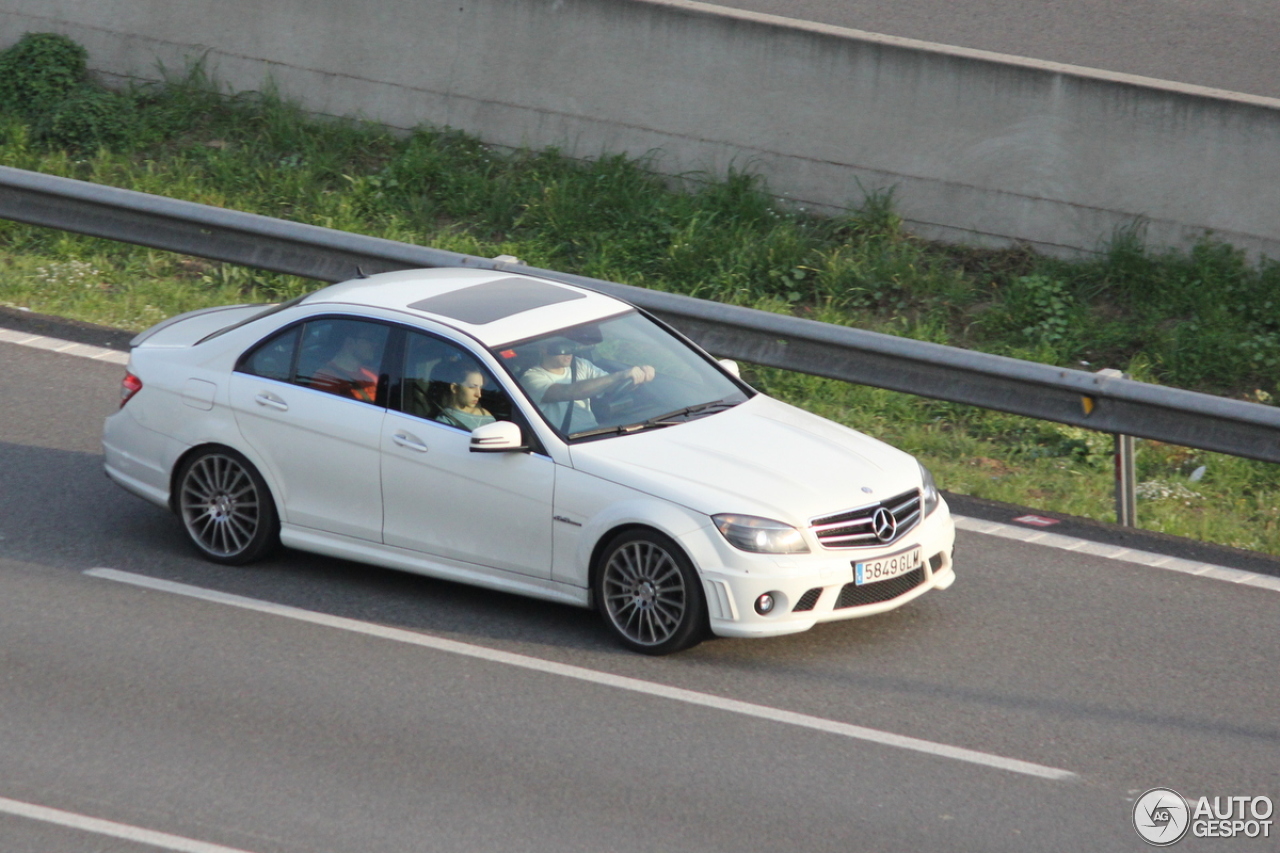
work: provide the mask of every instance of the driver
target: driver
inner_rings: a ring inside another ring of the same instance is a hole
[[[637,385],[654,380],[655,369],[648,365],[638,365],[613,373],[606,372],[586,359],[575,357],[576,344],[564,338],[552,338],[542,344],[540,363],[523,373],[522,382],[551,423],[566,434],[591,429],[599,425],[592,412],[589,398],[621,386],[628,380]]]

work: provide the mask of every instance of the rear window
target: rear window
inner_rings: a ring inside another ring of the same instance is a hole
[[[198,345],[253,322],[293,306],[299,303],[312,294],[305,293],[284,302],[265,306],[263,310],[233,324],[229,325],[206,336],[195,343]]]

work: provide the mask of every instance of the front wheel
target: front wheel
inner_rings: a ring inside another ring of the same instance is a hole
[[[278,536],[278,521],[273,501],[264,481],[248,460],[230,448],[210,448],[196,453],[184,463],[177,478],[177,509],[189,540],[204,557],[215,562],[232,565],[249,563],[267,554],[275,546]]]
[[[618,534],[605,547],[594,580],[594,600],[605,622],[622,644],[635,651],[651,655],[665,655],[692,647],[701,641],[707,630],[707,612],[700,579],[687,556],[670,538],[654,531],[632,530]]]

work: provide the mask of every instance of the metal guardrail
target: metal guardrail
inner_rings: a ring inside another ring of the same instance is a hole
[[[613,294],[654,312],[718,356],[1120,434],[1145,438],[1280,463],[1280,408],[1035,363],[776,314],[484,258],[443,251],[0,166],[0,217],[328,282],[395,269],[450,266],[519,271],[586,286]]]

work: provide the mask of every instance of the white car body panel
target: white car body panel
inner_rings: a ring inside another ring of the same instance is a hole
[[[387,412],[382,439],[382,488],[385,499],[384,541],[387,545],[483,565],[524,575],[547,578],[551,571],[553,495],[557,466],[548,456],[520,453],[481,454],[468,452],[469,432],[396,412]]]
[[[167,347],[186,348],[208,335],[260,313],[263,309],[263,305],[237,305],[202,309],[175,316],[154,326],[135,337],[131,343],[136,346],[146,343],[149,348]]]
[[[161,507],[168,507],[172,462],[186,449],[171,438],[144,428],[131,414],[123,411],[107,418],[105,423],[103,441],[106,474],[114,481],[127,490]]]
[[[618,529],[633,526],[649,527],[682,542],[685,535],[706,523],[706,519],[678,504],[657,498],[640,490],[598,477],[563,465],[557,477],[555,500],[555,560],[552,579],[587,587],[594,549]]]
[[[616,482],[622,482],[709,515],[730,512],[768,517],[801,527],[812,517],[885,498],[917,485],[918,468],[913,458],[876,440],[762,395],[717,415],[668,428],[612,440],[577,444],[572,449],[574,467]],[[873,492],[860,491],[875,484]]]
[[[486,566],[428,557],[421,552],[384,545],[374,546],[365,541],[305,528],[297,528],[285,525],[280,531],[283,545],[310,552],[462,583],[583,607],[590,607],[588,590],[581,587],[499,570]]]
[[[323,392],[234,372],[230,378],[230,405],[243,440],[264,463],[277,487],[278,508],[283,522],[378,542],[382,540],[381,439],[385,410]]]

